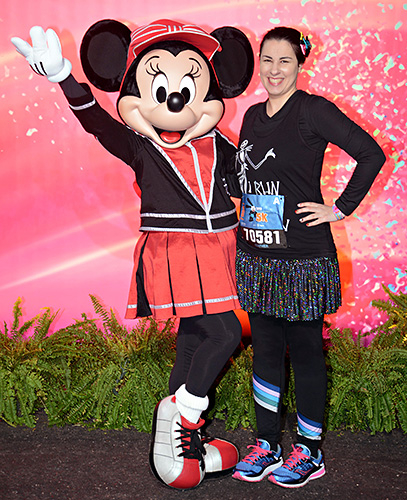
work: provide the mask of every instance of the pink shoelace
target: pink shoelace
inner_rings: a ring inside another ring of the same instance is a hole
[[[254,463],[257,459],[262,457],[268,454],[270,450],[266,450],[260,447],[259,444],[255,444],[257,445],[251,445],[246,447],[249,449],[253,448],[253,451],[245,457],[242,461],[247,463],[254,464]],[[258,439],[257,441],[256,439],[256,443],[259,443]]]
[[[308,459],[309,457],[305,454],[302,452],[300,447],[296,447],[292,445],[293,450],[290,454],[288,458],[285,462],[282,467],[283,467],[290,470],[300,463],[302,459]]]

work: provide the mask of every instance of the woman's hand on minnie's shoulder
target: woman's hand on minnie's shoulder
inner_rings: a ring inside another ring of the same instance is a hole
[[[310,227],[329,222],[335,222],[344,218],[345,216],[339,211],[335,205],[334,206],[322,204],[311,202],[303,202],[298,204],[298,208],[295,213],[302,216],[299,219],[300,222],[305,224]]]

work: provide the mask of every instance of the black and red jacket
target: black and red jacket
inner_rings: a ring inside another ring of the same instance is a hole
[[[94,135],[107,150],[130,166],[135,172],[137,184],[141,192],[141,231],[170,231],[204,233],[226,231],[237,227],[238,222],[234,203],[231,201],[226,180],[227,174],[226,170],[231,166],[237,148],[215,129],[204,136],[193,140],[180,148],[164,150],[150,139],[139,134],[114,118],[99,105],[86,84],[81,85],[71,76],[61,84],[72,110],[86,131]]]

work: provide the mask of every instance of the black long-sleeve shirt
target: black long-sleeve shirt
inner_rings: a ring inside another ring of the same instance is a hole
[[[273,258],[307,258],[336,256],[336,250],[328,222],[311,228],[299,222],[300,215],[295,214],[298,202],[309,202],[324,203],[320,183],[324,156],[328,143],[337,145],[356,160],[357,164],[347,185],[336,201],[337,207],[346,215],[350,215],[364,198],[385,161],[385,156],[375,140],[344,114],[332,103],[324,98],[298,90],[290,98],[278,113],[271,117],[266,114],[266,103],[258,103],[247,110],[243,121],[236,160],[236,167],[241,189],[244,196],[242,202],[246,215],[239,227],[238,244],[244,251]]]

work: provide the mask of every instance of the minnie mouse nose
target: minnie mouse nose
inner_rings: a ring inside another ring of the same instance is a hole
[[[178,92],[173,92],[168,96],[167,103],[168,109],[172,112],[177,113],[181,111],[184,108],[185,104],[185,100],[184,95]]]

